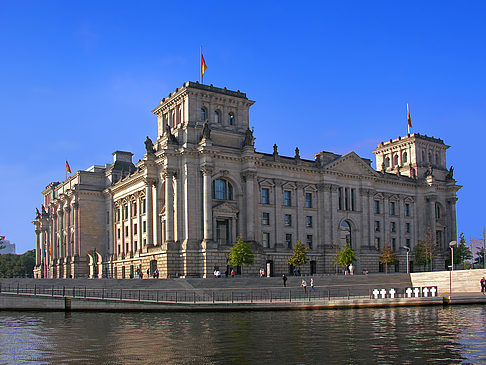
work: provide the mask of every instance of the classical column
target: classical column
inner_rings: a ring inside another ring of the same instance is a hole
[[[246,198],[245,196],[246,204],[247,226],[246,239],[249,241],[255,241],[255,207],[254,184],[256,173],[255,171],[244,171],[243,176],[246,181]]]
[[[151,186],[152,192],[152,228],[153,246],[160,246],[161,242],[160,227],[160,218],[158,212],[158,199],[159,195],[158,186],[158,182],[155,180]]]
[[[361,213],[362,211],[360,222],[361,220],[361,247],[365,246],[369,246],[369,236],[368,238],[369,232],[368,228],[369,220],[369,211],[368,207],[369,201],[367,198],[368,194],[368,189],[359,189],[359,193],[361,205]]]
[[[306,237],[304,237],[305,233],[304,212],[304,202],[305,192],[303,189],[305,185],[301,183],[297,183],[296,186],[296,211],[295,221],[296,231],[296,236],[295,241],[300,240],[305,246],[306,242]]]
[[[203,177],[203,233],[204,237],[203,238],[205,242],[213,240],[212,225],[212,190],[211,186],[212,182],[212,175],[213,169],[205,165],[201,170]]]
[[[406,231],[405,226],[406,228],[405,219],[405,205],[403,197],[402,196],[399,202],[399,220],[397,234],[398,232],[397,239],[397,247],[395,248],[399,253],[400,251],[400,247],[404,246],[406,245],[406,241],[405,237]]]
[[[134,250],[133,249],[133,232],[132,213],[132,205],[133,203],[130,195],[128,198],[127,196],[128,212],[128,246],[129,252],[133,255]]]
[[[375,236],[374,223],[375,219],[374,210],[374,192],[370,191],[368,195],[368,197],[369,223],[368,227],[369,233],[369,239],[368,246],[369,248],[374,247],[374,240]]]
[[[137,209],[138,218],[137,221],[137,236],[139,244],[139,251],[142,252],[142,251],[145,247],[143,244],[143,240],[142,211],[142,200],[138,195],[137,197],[136,203]]]
[[[152,180],[145,180],[145,202],[146,208],[145,206],[146,218],[146,229],[147,245],[155,246],[153,239],[153,209],[152,186]]]
[[[386,245],[391,246],[390,237],[390,223],[389,214],[390,212],[389,195],[387,194],[386,193],[383,202],[383,241],[381,244],[380,250],[382,250],[385,246]]]
[[[72,254],[71,245],[72,245],[70,232],[71,228],[71,215],[70,217],[71,210],[69,205],[68,204],[65,208],[66,220],[66,229],[65,227],[66,235],[66,249],[65,256],[69,258]]]
[[[316,248],[318,252],[322,252],[325,244],[324,231],[324,221],[325,217],[324,210],[325,209],[324,196],[325,184],[318,184],[317,187],[318,190],[316,194],[317,206],[317,211],[316,222],[312,222],[317,227]]]
[[[166,222],[166,238],[167,242],[174,242],[174,198],[173,179],[175,172],[170,169],[166,169],[165,174],[165,202],[166,208],[165,206]]]
[[[450,232],[451,238],[450,236],[450,241],[455,240],[457,240],[457,234],[456,207],[456,203],[458,199],[455,197],[450,199],[450,208],[451,206],[450,213],[450,217],[451,227]]]
[[[72,206],[74,210],[74,243],[73,241],[74,255],[75,257],[79,256],[80,252],[79,243],[79,231],[80,233],[79,224],[79,203],[75,201],[72,205]]]
[[[41,239],[41,229],[37,228],[35,229],[36,237],[36,241],[35,260],[35,265],[36,267],[40,265],[41,247],[41,243],[40,245]]]
[[[274,238],[270,240],[271,244],[270,247],[277,247],[277,243],[280,244],[278,247],[284,247],[283,226],[282,205],[283,195],[282,186],[283,182],[279,179],[274,179],[274,185],[275,183],[274,192],[274,220],[275,224],[274,225],[275,229]]]

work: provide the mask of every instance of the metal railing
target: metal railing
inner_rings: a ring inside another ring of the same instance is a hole
[[[77,287],[34,285],[22,285],[18,283],[13,285],[0,284],[0,293],[23,295],[80,298],[104,300],[131,301],[158,303],[204,304],[217,303],[240,303],[309,302],[364,298],[369,299],[373,298],[372,289],[332,288],[317,287],[312,290],[309,286],[305,292],[303,288],[297,287],[267,288],[243,289],[238,288],[226,289],[196,289],[192,290],[178,289],[138,289]],[[406,297],[405,289],[396,289],[395,298],[402,298]]]

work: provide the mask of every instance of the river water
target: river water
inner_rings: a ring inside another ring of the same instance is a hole
[[[175,313],[154,313],[22,312],[0,312],[0,364],[74,364],[340,364],[394,364],[453,363],[486,364],[486,306],[475,306],[378,308],[371,309],[287,311]]]

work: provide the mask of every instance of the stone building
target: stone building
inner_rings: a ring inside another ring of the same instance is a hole
[[[337,272],[332,260],[338,249],[347,243],[357,250],[359,257],[356,270],[380,271],[379,256],[386,244],[395,250],[399,258],[395,270],[406,271],[405,251],[401,247],[413,248],[429,229],[437,244],[435,269],[444,269],[449,240],[456,240],[456,192],[460,189],[446,165],[446,146],[442,140],[417,133],[380,143],[375,150],[377,171],[371,167],[371,161],[352,152],[340,155],[325,151],[317,152],[313,161],[301,158],[297,148],[294,156],[280,156],[276,144],[272,153],[255,152],[253,131],[249,129],[249,109],[253,102],[243,93],[187,81],[167,97],[153,110],[158,122],[157,140],[145,140],[146,155],[134,166],[131,152],[113,152],[113,163],[77,172],[61,183],[50,183],[43,192],[45,202],[34,221],[37,235],[35,277],[77,277],[81,276],[125,278],[133,277],[138,268],[144,273],[158,270],[161,277],[186,276],[210,276],[216,268],[226,271],[228,252],[238,236],[251,242],[255,253],[255,265],[244,271],[257,273],[259,267],[266,268],[269,275],[279,275],[292,269],[285,263],[298,239],[308,247],[309,264],[299,268],[303,273],[316,274]]]

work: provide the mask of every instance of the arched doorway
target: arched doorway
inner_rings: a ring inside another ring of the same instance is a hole
[[[353,236],[352,227],[350,222],[346,220],[343,220],[340,225],[339,228],[339,232],[340,246],[344,246],[347,245],[351,247],[353,247]]]

